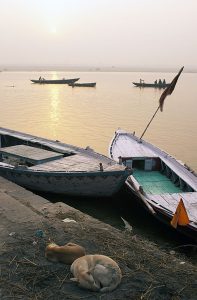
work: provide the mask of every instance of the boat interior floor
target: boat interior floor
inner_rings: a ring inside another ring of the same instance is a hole
[[[155,194],[174,193],[181,193],[182,189],[181,188],[176,186],[170,179],[158,171],[150,171],[138,170],[134,170],[133,176],[135,177],[135,178],[143,188],[144,192],[148,194]]]

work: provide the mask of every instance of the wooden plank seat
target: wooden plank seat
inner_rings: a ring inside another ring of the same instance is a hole
[[[63,157],[63,154],[38,148],[25,145],[15,145],[17,146],[12,146],[8,147],[0,148],[0,152],[3,161],[10,160],[12,160],[19,163],[24,164],[28,163],[32,165],[40,164],[46,162],[53,160],[59,159],[59,158]]]

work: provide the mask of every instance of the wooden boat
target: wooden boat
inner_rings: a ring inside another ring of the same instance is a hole
[[[122,130],[117,130],[110,146],[110,157],[122,164],[133,169],[133,174],[129,176],[126,181],[126,185],[130,192],[136,195],[142,204],[157,218],[170,225],[170,223],[174,215],[181,198],[182,199],[189,218],[189,223],[185,226],[178,225],[176,229],[193,239],[197,242],[197,176],[185,165],[157,147],[135,136],[134,134],[128,133]]]
[[[76,196],[84,196],[101,197],[110,196],[116,193],[122,186],[127,177],[131,172],[124,167],[119,165],[114,161],[103,155],[96,153],[89,146],[85,149],[63,143],[42,138],[3,128],[0,128],[0,175],[20,185],[35,191],[39,191],[71,195]]]
[[[96,86],[96,82],[92,83],[80,83],[76,82],[78,83],[70,83],[69,86],[76,87],[95,87]]]
[[[159,83],[161,84],[157,83],[158,84],[154,83],[146,83],[143,81],[139,82],[133,82],[133,83],[136,87],[140,87],[144,88],[145,87],[149,87],[163,89],[169,86],[171,84],[167,83]]]
[[[32,78],[31,82],[39,84],[70,84],[75,82],[79,80],[81,78],[66,79],[62,78],[64,79],[52,80],[47,80],[43,78],[41,78],[37,80],[33,80]]]

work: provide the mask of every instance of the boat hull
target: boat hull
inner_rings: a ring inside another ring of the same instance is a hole
[[[69,86],[76,87],[95,87],[96,86],[96,82],[94,83],[70,83]]]
[[[74,79],[70,79],[54,80],[31,80],[31,82],[38,84],[71,84],[79,80],[81,78],[72,78]]]
[[[137,87],[142,87],[140,88],[148,87],[153,88],[164,89],[170,85],[171,84],[156,84],[152,83],[154,84],[148,83],[139,83],[133,82],[133,84]]]
[[[54,173],[36,172],[27,171],[23,170],[11,169],[3,167],[0,167],[0,176],[1,176],[17,184],[32,190],[51,193],[68,195],[75,196],[102,197],[109,197],[113,195],[118,192],[122,185],[124,184],[126,175],[124,173],[116,172],[101,173],[96,172],[88,173],[58,173],[60,174]]]

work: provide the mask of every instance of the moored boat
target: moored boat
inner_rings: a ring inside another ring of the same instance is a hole
[[[89,147],[85,149],[77,147],[67,144],[38,137],[4,128],[0,128],[0,175],[20,185],[32,190],[78,196],[104,197],[111,196],[117,192],[122,186],[127,177],[132,172],[124,167],[119,165],[114,161],[105,156],[95,152]]]
[[[69,86],[76,87],[95,87],[96,86],[96,82],[90,83],[80,83],[76,82],[78,83],[73,82],[75,83],[70,83]]]
[[[154,83],[145,83],[144,80],[140,80],[140,82],[133,82],[133,83],[136,87],[140,87],[144,88],[145,87],[149,87],[161,89],[164,89],[170,85],[170,83],[166,83],[165,81],[157,81],[159,82],[155,81]]]
[[[41,84],[70,84],[75,82],[79,80],[81,78],[66,79],[62,78],[64,79],[49,80],[40,77],[38,80],[36,80],[32,79],[31,82]]]
[[[149,210],[154,216],[163,222],[173,226],[179,231],[196,241],[197,241],[197,177],[195,173],[191,171],[188,167],[165,152],[153,145],[138,137],[131,133],[128,133],[122,130],[117,130],[110,146],[110,157],[120,163],[133,169],[133,174],[128,177],[126,181],[126,185],[130,192],[136,195],[138,200],[142,203],[145,208]],[[177,214],[177,209],[182,202],[179,201],[183,201],[186,214],[188,218],[188,222],[180,225],[179,220],[179,216],[180,210]],[[177,217],[177,224],[171,224],[174,217]]]

